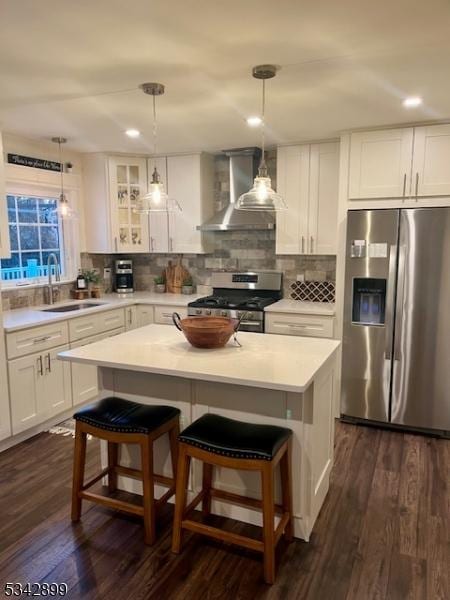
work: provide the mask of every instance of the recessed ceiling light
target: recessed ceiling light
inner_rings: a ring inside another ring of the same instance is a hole
[[[126,135],[131,138],[136,138],[140,136],[140,131],[136,129],[129,129],[125,131]]]
[[[415,108],[423,104],[423,99],[417,96],[410,96],[412,97],[408,97],[403,100],[403,106],[406,108]]]
[[[262,124],[262,120],[261,117],[257,116],[251,116],[246,119],[247,124],[251,127],[257,127]]]

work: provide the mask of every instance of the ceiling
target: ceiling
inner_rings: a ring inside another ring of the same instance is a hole
[[[260,83],[251,77],[251,66],[268,62],[281,66],[278,76],[267,84],[267,115],[269,144],[332,138],[344,129],[450,118],[450,3],[446,0],[262,0],[127,0],[80,0],[71,3],[58,0],[0,0],[0,126],[4,131],[35,138],[66,135],[73,150],[88,151],[152,152],[151,99],[136,88],[144,81],[157,81],[166,85],[166,94],[158,99],[159,129],[158,151],[167,152],[220,149],[258,144],[258,132],[245,124],[245,117],[260,111]],[[424,106],[413,110],[403,109],[401,100],[410,94],[424,97]],[[131,127],[142,130],[142,137],[134,141],[124,136],[124,130]]]

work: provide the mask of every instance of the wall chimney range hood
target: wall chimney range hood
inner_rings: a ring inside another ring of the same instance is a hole
[[[235,210],[235,201],[252,186],[255,175],[258,169],[261,153],[259,148],[251,147],[223,151],[229,158],[230,184],[230,201],[228,205],[203,224],[198,226],[197,229],[203,231],[261,230],[270,230],[275,228],[275,215],[268,211],[255,211]]]

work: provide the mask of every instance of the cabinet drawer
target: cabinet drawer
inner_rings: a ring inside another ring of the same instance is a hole
[[[183,306],[154,306],[154,322],[157,324],[172,324],[172,313],[176,312],[183,318],[187,317],[187,307]]]
[[[9,359],[15,358],[33,353],[40,352],[57,346],[66,344],[68,341],[68,331],[67,322],[63,321],[52,324],[9,333],[6,336],[7,355]]]
[[[334,328],[334,317],[308,315],[278,314],[275,313],[271,314],[266,314],[266,333],[303,336],[316,337],[333,338]]]
[[[89,315],[77,318],[69,321],[69,336],[71,342],[94,336],[95,335],[124,326],[125,321],[124,308],[101,312],[95,312]]]
[[[152,305],[139,305],[135,308],[137,308],[137,327],[141,327],[145,326],[154,322],[154,310]]]

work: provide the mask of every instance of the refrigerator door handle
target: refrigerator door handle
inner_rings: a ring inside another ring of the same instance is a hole
[[[392,356],[393,332],[394,311],[395,291],[396,268],[397,256],[397,245],[391,245],[390,249],[389,268],[387,286],[386,311],[385,343],[385,359],[391,360]]]
[[[396,324],[395,330],[394,347],[394,360],[400,361],[402,357],[401,347],[402,343],[402,330],[403,310],[405,281],[406,267],[405,263],[406,257],[406,245],[400,245],[399,250],[398,276],[397,287],[397,296],[395,322]]]

